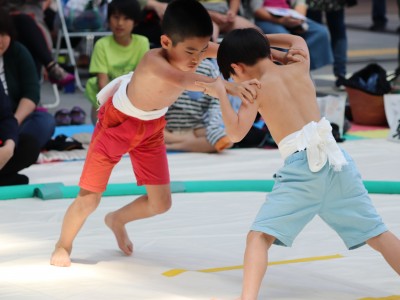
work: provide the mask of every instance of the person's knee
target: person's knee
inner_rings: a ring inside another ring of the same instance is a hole
[[[268,248],[272,245],[275,239],[274,237],[265,233],[257,231],[250,231],[247,236],[247,245],[257,242],[263,242],[267,244]]]
[[[101,197],[101,193],[92,192],[84,189],[81,189],[78,196],[75,201],[75,203],[78,207],[81,212],[85,214],[89,214],[93,212],[98,206],[100,202]]]
[[[157,201],[151,201],[150,204],[152,212],[156,215],[161,214],[166,212],[171,208],[172,204],[172,202],[171,195],[166,195],[161,198],[162,199],[157,199]]]

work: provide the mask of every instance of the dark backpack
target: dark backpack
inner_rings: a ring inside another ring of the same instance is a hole
[[[380,96],[388,93],[391,91],[391,87],[390,83],[387,79],[387,75],[386,70],[379,65],[374,63],[368,65],[362,69],[356,72],[348,79],[343,82],[344,86],[353,88],[365,92],[369,94],[376,95]]]

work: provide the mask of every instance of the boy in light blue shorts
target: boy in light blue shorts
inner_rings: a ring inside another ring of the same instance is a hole
[[[244,274],[241,300],[256,300],[264,274],[267,268],[268,251],[272,244],[291,246],[295,238],[308,222],[317,214],[339,234],[349,249],[354,249],[366,243],[381,254],[395,271],[400,275],[400,240],[386,228],[373,206],[353,161],[347,153],[339,148],[332,134],[332,128],[328,120],[321,118],[314,85],[309,75],[310,67],[309,51],[305,42],[300,36],[282,34],[268,35],[268,39],[256,29],[247,28],[232,31],[225,36],[219,47],[217,59],[220,70],[225,79],[231,77],[236,83],[253,79],[257,88],[257,96],[253,103],[242,103],[237,113],[231,105],[221,79],[208,83],[197,83],[207,94],[219,98],[226,132],[232,142],[238,142],[246,135],[252,125],[257,113],[261,114],[285,162],[283,167],[275,174],[275,184],[265,203],[261,208],[248,234],[244,262]],[[271,58],[271,47],[301,50],[297,61],[292,61],[282,65],[276,65]]]

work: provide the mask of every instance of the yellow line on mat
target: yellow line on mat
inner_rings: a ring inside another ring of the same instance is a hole
[[[398,53],[398,49],[396,48],[381,48],[379,49],[367,49],[353,50],[349,50],[347,53],[349,58],[350,57],[368,56],[381,55],[397,55]]]
[[[300,263],[316,261],[335,259],[339,258],[343,258],[343,256],[339,254],[335,254],[335,255],[313,257],[296,259],[286,260],[271,262],[268,263],[269,266],[274,265],[290,264],[295,263]],[[231,266],[215,268],[196,270],[196,272],[210,273],[226,271],[241,269],[243,268],[243,265],[239,265],[235,266]],[[167,277],[173,277],[181,274],[182,273],[189,271],[190,270],[182,269],[171,269],[161,274]]]

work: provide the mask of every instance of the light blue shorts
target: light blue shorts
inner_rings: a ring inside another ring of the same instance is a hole
[[[263,232],[276,238],[274,243],[278,245],[291,246],[295,238],[305,226],[309,222],[318,214],[341,237],[348,249],[354,249],[363,245],[369,239],[387,231],[386,227],[374,207],[363,184],[361,177],[352,159],[346,152],[342,150],[348,163],[340,172],[336,172],[327,164],[318,172],[314,173],[310,171],[305,151],[296,152],[287,158],[283,167],[274,175],[275,181],[273,189],[268,195],[253,224],[251,230]]]

